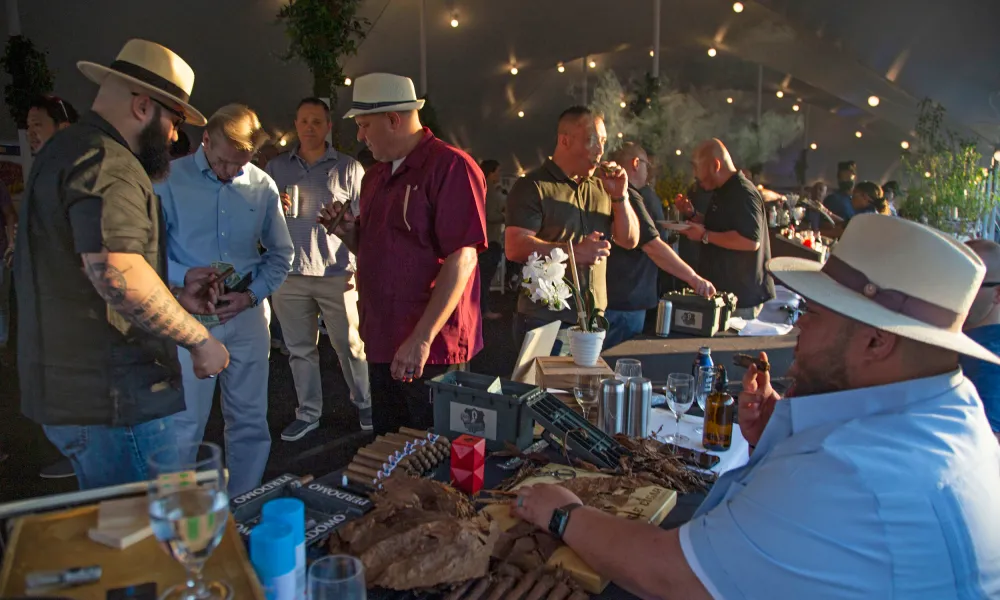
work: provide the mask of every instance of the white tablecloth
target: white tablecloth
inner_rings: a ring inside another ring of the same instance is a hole
[[[679,424],[679,430],[681,434],[689,438],[689,442],[680,445],[714,455],[719,456],[721,460],[711,471],[721,474],[745,465],[749,457],[748,453],[749,449],[748,443],[743,436],[738,424],[734,423],[731,448],[724,452],[707,451],[701,443],[702,436],[695,432],[696,427],[701,427],[704,418],[691,415],[684,415]],[[656,438],[662,441],[666,436],[675,432],[676,420],[673,414],[666,408],[653,408],[651,412],[649,437],[657,433]]]

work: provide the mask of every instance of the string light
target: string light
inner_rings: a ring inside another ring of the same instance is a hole
[[[557,70],[559,73],[563,73],[565,72],[565,68],[564,64],[560,62],[560,63],[557,64]]]
[[[742,2],[735,2],[732,7],[735,13],[739,13],[743,12],[744,8],[744,6]]]
[[[792,110],[796,112],[797,112],[800,110],[800,106],[798,104],[794,104],[792,107]]]
[[[283,138],[282,137],[279,141],[279,145],[283,147],[285,147],[287,144],[287,140]]]
[[[519,118],[523,118],[525,115],[524,111],[523,110],[519,110],[517,114]]]
[[[816,149],[817,151],[818,147],[817,143],[814,142],[810,144],[810,148],[815,151]]]
[[[925,178],[929,178],[931,177],[931,173],[928,171],[924,173]]]
[[[651,49],[649,53],[650,57],[654,57],[655,55],[655,50]]]
[[[592,60],[590,62],[589,60],[588,66],[592,69],[596,68],[597,65],[596,61]]]
[[[712,47],[707,50],[708,57],[715,57],[717,54],[717,50],[713,47]]]
[[[873,95],[868,98],[868,102],[869,106],[874,107],[878,106],[880,102],[879,96]]]
[[[679,156],[683,153],[682,152],[681,149],[677,149],[675,152],[676,155]]]
[[[346,79],[345,77],[344,84],[346,86],[351,86],[352,82],[351,78],[347,77]]]
[[[904,140],[903,140],[900,145],[902,149],[906,150],[909,149],[910,145],[908,141]]]
[[[517,75],[519,71],[517,67],[516,66],[512,66],[510,70],[510,74],[513,75]]]
[[[861,131],[860,130],[855,132],[855,137],[860,139],[863,135]]]
[[[778,90],[777,92],[776,90],[776,97],[780,99],[784,97],[784,93],[782,90]]]
[[[995,151],[993,157],[994,161],[999,162],[1000,162],[1000,149],[999,149]]]
[[[626,108],[627,104],[625,101],[621,101],[619,105],[620,105],[621,108]]]
[[[618,138],[621,139],[623,138],[623,132],[618,132],[617,135]]]
[[[732,104],[734,100],[733,99],[732,97],[727,97],[726,101],[728,104]]]
[[[451,27],[456,28],[459,26],[459,22],[457,18],[458,17],[453,17],[450,22]]]

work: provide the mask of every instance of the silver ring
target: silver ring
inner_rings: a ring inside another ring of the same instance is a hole
[[[517,499],[516,506],[521,509],[524,505],[524,497],[520,495]]]

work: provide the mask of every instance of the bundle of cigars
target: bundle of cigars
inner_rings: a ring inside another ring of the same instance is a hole
[[[404,473],[411,476],[422,476],[450,458],[450,441],[445,437],[429,432],[403,427],[397,432],[378,436],[375,441],[359,450],[343,474],[343,486],[350,485],[368,491],[380,489],[382,481],[396,473]]]

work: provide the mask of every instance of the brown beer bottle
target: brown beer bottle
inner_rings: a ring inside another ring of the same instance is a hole
[[[703,431],[703,445],[707,450],[718,451],[726,451],[731,447],[735,405],[733,397],[728,393],[728,380],[725,367],[721,365],[717,367],[714,390],[707,398]]]

